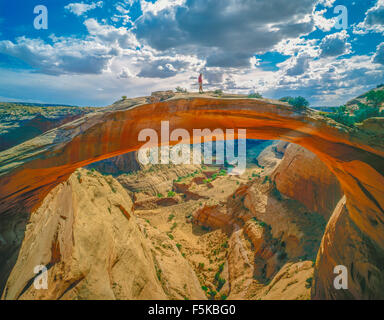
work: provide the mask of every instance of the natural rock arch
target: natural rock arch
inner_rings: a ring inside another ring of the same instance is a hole
[[[171,130],[178,128],[186,129],[192,135],[192,129],[247,129],[247,139],[284,140],[298,144],[315,153],[329,168],[339,180],[347,199],[346,204],[351,226],[359,230],[359,237],[370,242],[370,247],[377,253],[378,261],[367,261],[364,268],[357,278],[372,279],[372,274],[375,281],[372,286],[361,285],[352,295],[341,292],[326,294],[332,290],[330,281],[317,278],[314,293],[314,298],[333,297],[371,297],[384,283],[384,278],[380,272],[383,265],[379,266],[384,253],[384,150],[382,141],[378,138],[362,131],[341,126],[309,109],[299,111],[288,105],[277,101],[252,99],[222,99],[194,97],[173,98],[163,102],[147,104],[144,98],[127,100],[114,106],[86,116],[8,150],[0,153],[0,214],[13,213],[18,211],[33,210],[51,189],[63,181],[77,168],[101,160],[138,149],[144,143],[138,141],[138,134],[142,129],[151,128],[157,131],[160,137],[160,125],[162,120],[169,120]],[[321,256],[333,250],[326,249],[318,258],[317,269],[327,267],[330,278],[334,267],[328,265],[330,261],[348,266],[357,257],[345,257],[341,254],[334,258],[326,259],[328,266],[322,266]],[[342,245],[354,247],[356,241],[344,237]],[[339,248],[332,251],[342,252],[343,248]],[[320,251],[324,250],[324,242]],[[352,282],[357,280],[352,276]]]

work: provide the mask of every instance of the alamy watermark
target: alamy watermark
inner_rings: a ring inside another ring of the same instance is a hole
[[[339,266],[335,266],[334,270],[334,274],[338,274],[337,275],[335,278],[333,283],[336,290],[342,290],[340,289],[347,290],[348,288],[348,270],[346,266],[342,265],[337,265]]]
[[[48,10],[46,6],[42,5],[38,5],[34,7],[34,14],[38,14],[37,15],[34,19],[33,24],[35,29],[37,30],[44,29],[48,29]]]
[[[34,273],[37,274],[34,279],[34,282],[33,282],[35,290],[40,290],[44,289],[44,290],[48,289],[48,271],[46,266],[44,265],[36,265],[34,269]]]
[[[246,171],[246,129],[238,129],[235,136],[235,129],[227,129],[225,132],[221,129],[193,129],[192,138],[187,130],[178,128],[170,132],[169,121],[161,121],[161,137],[159,138],[157,132],[153,129],[148,128],[141,130],[138,137],[138,141],[146,143],[139,149],[138,158],[143,165],[152,164],[213,164],[213,138],[215,138],[215,164],[222,165],[226,163],[233,168],[230,169],[229,174],[234,175],[240,175]],[[237,154],[235,151],[235,139],[238,138],[237,149]],[[192,141],[192,145],[186,144]]]

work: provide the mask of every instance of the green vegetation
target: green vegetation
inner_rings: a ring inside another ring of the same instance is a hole
[[[346,106],[341,106],[337,109],[335,113],[331,113],[327,115],[330,118],[349,127],[354,127],[356,123],[360,123],[369,118],[376,117],[384,117],[384,111],[380,111],[380,108],[376,107],[372,107],[358,102],[358,107],[352,114],[347,110]]]
[[[199,263],[198,268],[200,269],[204,269],[204,263]]]
[[[264,228],[272,229],[271,228],[268,224],[267,224],[264,222],[259,220],[255,217],[251,218],[251,220],[256,224]]]
[[[280,101],[289,103],[291,105],[297,109],[302,109],[309,106],[309,102],[303,97],[299,96],[297,97],[293,97],[287,96],[289,97],[284,97],[280,99]]]
[[[346,107],[348,106],[343,105],[336,109],[334,113],[327,114],[327,116],[335,121],[343,124],[350,127],[354,127],[356,123],[360,123],[369,118],[376,117],[384,117],[384,110],[380,110],[381,105],[384,101],[384,90],[372,90],[363,96],[367,99],[367,104],[359,102],[357,103],[357,107],[353,109]]]
[[[367,101],[371,103],[373,107],[378,108],[379,108],[384,101],[384,90],[370,90],[365,96],[367,100]]]
[[[63,116],[74,115],[78,115],[88,113],[96,110],[99,108],[89,107],[66,106],[60,105],[43,104],[31,103],[22,103],[4,102],[0,102],[0,117],[8,117],[12,118],[15,117],[15,120],[19,120],[25,117],[30,118],[41,115],[47,118],[58,118]]]
[[[226,282],[226,280],[222,278],[221,279],[221,274],[223,271],[224,267],[224,263],[223,263],[219,265],[219,269],[217,273],[215,274],[214,279],[214,283],[216,283],[217,287],[217,291],[220,291]]]
[[[169,222],[176,216],[173,214],[174,213],[170,214],[168,218],[168,222]]]
[[[203,291],[207,292],[208,291],[208,287],[204,286],[201,287]]]
[[[179,251],[181,251],[182,245],[178,243],[177,242],[176,247],[177,247]]]
[[[227,299],[227,295],[223,294],[222,294],[220,298],[222,299],[220,300],[226,300]]]
[[[208,292],[208,295],[211,300],[215,300],[214,299],[217,294],[217,292],[215,291],[210,290],[210,292]]]
[[[222,95],[223,93],[224,92],[220,89],[216,89],[214,92],[214,94],[218,95]]]
[[[259,93],[250,93],[248,96],[248,98],[259,98],[259,99],[263,98],[261,94]]]
[[[128,97],[124,95],[123,97],[122,95],[122,100],[126,100],[127,98]]]
[[[271,182],[272,181],[269,176],[265,176],[264,180],[263,180],[262,184],[265,184],[267,182]]]
[[[168,191],[168,197],[173,197],[177,194],[175,192],[171,190],[172,191]]]
[[[177,223],[175,221],[171,227],[171,231],[172,231],[177,227]]]
[[[167,233],[168,237],[172,240],[174,240],[174,236],[170,233]]]
[[[161,277],[162,271],[157,265],[155,265],[156,273],[156,275],[159,281],[161,281]]]
[[[157,196],[159,198],[163,198],[163,195],[160,193],[158,193]]]

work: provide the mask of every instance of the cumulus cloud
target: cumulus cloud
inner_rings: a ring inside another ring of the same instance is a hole
[[[89,11],[98,7],[102,7],[103,5],[103,1],[97,1],[99,2],[94,2],[90,4],[82,3],[84,2],[78,3],[71,3],[64,7],[65,9],[78,16],[80,16]]]
[[[115,50],[92,41],[51,37],[53,41],[52,46],[39,39],[29,39],[25,37],[20,37],[14,42],[6,40],[0,41],[0,53],[6,54],[20,59],[27,63],[41,73],[52,74],[98,74],[107,68],[110,61],[117,54]]]
[[[375,6],[370,9],[366,12],[366,16],[363,22],[359,23],[358,25],[354,27],[354,33],[359,34],[365,34],[369,32],[383,33],[384,31],[384,0],[378,0]]]
[[[111,44],[115,43],[121,48],[125,49],[128,48],[135,48],[141,45],[137,40],[134,34],[129,30],[123,27],[117,28],[113,26],[104,24],[100,24],[96,19],[90,18],[92,19],[87,19],[84,23],[90,35],[95,37],[99,42],[106,44]]]
[[[336,19],[336,17],[328,19],[324,17],[324,13],[328,12],[327,11],[327,9],[322,9],[324,10],[314,11],[313,16],[315,26],[321,30],[325,32],[329,32],[335,25]]]
[[[309,62],[311,58],[310,56],[306,54],[303,54],[293,59],[293,64],[287,69],[286,74],[289,76],[295,77],[296,76],[301,75],[304,73],[305,73],[309,66]]]
[[[182,53],[193,51],[201,57],[206,58],[209,66],[222,67],[234,66],[239,67],[249,67],[251,57],[256,53],[261,53],[270,49],[283,39],[294,38],[312,31],[314,27],[312,12],[317,0],[274,0],[264,1],[242,0],[223,0],[219,1],[207,0],[187,0],[181,5],[175,5],[170,8],[154,12],[149,12],[136,22],[136,33],[139,39],[145,42],[158,51],[175,50]]]
[[[152,61],[148,61],[141,66],[141,70],[138,74],[138,77],[153,78],[167,78],[172,77],[187,70],[191,64],[189,61],[181,59],[167,57],[165,58],[155,59]]]
[[[128,68],[123,68],[120,73],[119,72],[118,78],[123,79],[133,78],[134,76]]]
[[[377,49],[376,53],[373,58],[373,62],[376,63],[384,65],[384,42],[377,47]]]
[[[322,41],[320,45],[321,54],[319,55],[322,57],[326,57],[339,56],[345,54],[347,54],[351,52],[351,44],[346,41],[350,37],[344,29],[343,31],[326,36]]]
[[[144,14],[151,13],[155,15],[156,15],[161,11],[166,9],[170,9],[176,6],[180,6],[184,4],[186,0],[157,0],[157,1],[153,3],[149,1],[144,0],[140,0],[141,9],[143,13]]]

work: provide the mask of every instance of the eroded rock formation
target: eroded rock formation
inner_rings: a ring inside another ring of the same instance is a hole
[[[2,299],[185,299],[205,299],[204,294],[193,270],[167,235],[161,233],[144,221],[135,217],[132,211],[132,203],[124,188],[113,178],[103,176],[98,173],[80,169],[65,182],[58,185],[50,192],[41,205],[31,216],[17,261],[10,275],[3,293]],[[46,266],[48,270],[48,290],[37,290],[32,283],[35,277],[34,268],[38,265]]]
[[[264,139],[283,140],[296,143],[315,153],[320,159],[337,177],[345,195],[348,217],[363,236],[371,241],[374,256],[382,256],[384,249],[384,152],[382,139],[358,129],[346,128],[307,109],[299,111],[285,104],[274,101],[251,99],[215,99],[207,97],[200,98],[187,96],[152,104],[144,104],[148,101],[144,98],[126,100],[106,111],[91,114],[1,153],[0,182],[0,212],[4,214],[36,208],[53,188],[67,179],[76,168],[104,159],[138,149],[143,144],[136,139],[143,128],[152,128],[160,135],[161,120],[169,120],[171,130],[184,127],[191,135],[193,129],[237,129],[247,129],[247,138],[252,139]],[[348,260],[342,255],[336,255],[343,249],[337,241],[337,235],[330,233],[332,247],[326,250],[336,264],[347,264],[360,256],[359,250],[351,250]],[[384,286],[380,280],[366,284],[371,292],[379,292]],[[367,255],[366,257],[372,265],[379,269],[378,261]],[[364,296],[364,292],[358,290],[352,294],[354,298]],[[322,290],[330,290],[325,285]],[[322,281],[318,277],[314,281]]]
[[[342,197],[342,191],[339,183],[336,178],[315,154],[297,145],[290,144],[286,151],[283,159],[272,175],[272,179],[275,183],[278,190],[283,194],[302,203],[310,210],[322,214],[327,221],[330,217],[336,205]]]

